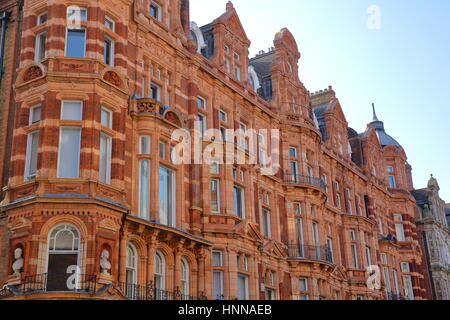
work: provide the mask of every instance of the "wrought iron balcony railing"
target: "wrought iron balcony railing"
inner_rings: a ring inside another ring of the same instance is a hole
[[[325,261],[329,263],[333,263],[333,258],[331,249],[327,246],[318,246],[306,245],[295,243],[286,244],[287,249],[287,253],[290,258],[306,259],[310,260],[314,260]]]
[[[325,190],[325,183],[322,179],[314,177],[301,175],[291,174],[293,173],[284,172],[283,177],[284,182],[289,183],[305,185],[309,185],[315,187]]]
[[[86,275],[84,274],[74,275],[73,280],[67,280],[67,274],[61,276],[50,274],[44,273],[42,274],[30,275],[22,277],[21,284],[9,286],[16,295],[39,293],[54,292],[72,292],[91,293],[95,293],[97,289],[97,277],[94,275]]]
[[[401,295],[392,293],[391,292],[387,292],[389,293],[386,293],[386,300],[407,300],[406,298]]]
[[[202,291],[199,296],[186,295],[182,293],[178,287],[173,291],[162,290],[155,287],[151,281],[148,285],[144,286],[135,284],[127,283],[120,283],[118,286],[123,295],[130,300],[189,300],[207,300],[207,298]]]

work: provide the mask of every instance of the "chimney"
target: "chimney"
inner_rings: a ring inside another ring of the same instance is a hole
[[[189,39],[190,33],[190,5],[189,0],[181,0],[180,11],[180,21],[187,39]]]

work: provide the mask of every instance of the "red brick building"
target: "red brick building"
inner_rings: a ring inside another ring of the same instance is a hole
[[[300,53],[293,35],[285,28],[275,35],[273,49],[249,59],[250,42],[230,1],[224,14],[202,28],[189,21],[189,0],[166,0],[58,1],[30,0],[25,3],[19,67],[15,84],[15,114],[9,178],[0,210],[7,230],[3,232],[7,275],[0,278],[6,285],[0,295],[10,299],[46,298],[113,299],[172,299],[176,298],[241,299],[423,299],[427,290],[420,267],[423,259],[414,222],[415,200],[408,191],[413,190],[410,167],[403,147],[385,132],[384,123],[375,118],[361,135],[349,127],[332,87],[311,95],[298,78]],[[204,135],[199,145],[206,150],[213,142],[242,151],[247,159],[256,157],[259,164],[176,164],[172,156],[178,141],[172,140],[173,131],[183,129],[191,134],[213,128],[219,130],[214,140]],[[280,168],[275,175],[262,175],[267,157],[259,150],[274,150],[276,143],[261,136],[226,137],[226,129],[247,131],[265,129],[280,130]],[[367,285],[367,266],[378,265],[381,288],[373,291]]]

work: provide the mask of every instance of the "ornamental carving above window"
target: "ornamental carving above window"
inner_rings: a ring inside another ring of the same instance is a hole
[[[169,122],[179,127],[181,127],[181,122],[177,115],[173,112],[167,112],[164,118]]]
[[[108,71],[104,74],[103,79],[106,81],[112,84],[117,87],[121,87],[122,82],[120,78],[115,72],[111,71]]]
[[[40,67],[36,66],[32,66],[26,71],[23,77],[23,81],[26,82],[33,80],[42,76],[43,74],[43,73]]]

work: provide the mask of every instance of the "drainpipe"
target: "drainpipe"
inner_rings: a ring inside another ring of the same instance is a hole
[[[3,61],[4,57],[5,41],[7,25],[7,22],[8,24],[11,13],[12,12],[7,11],[3,11],[5,12],[0,13],[0,21],[2,22],[2,26],[0,40],[1,41],[0,46],[0,82],[1,82],[3,75]]]

